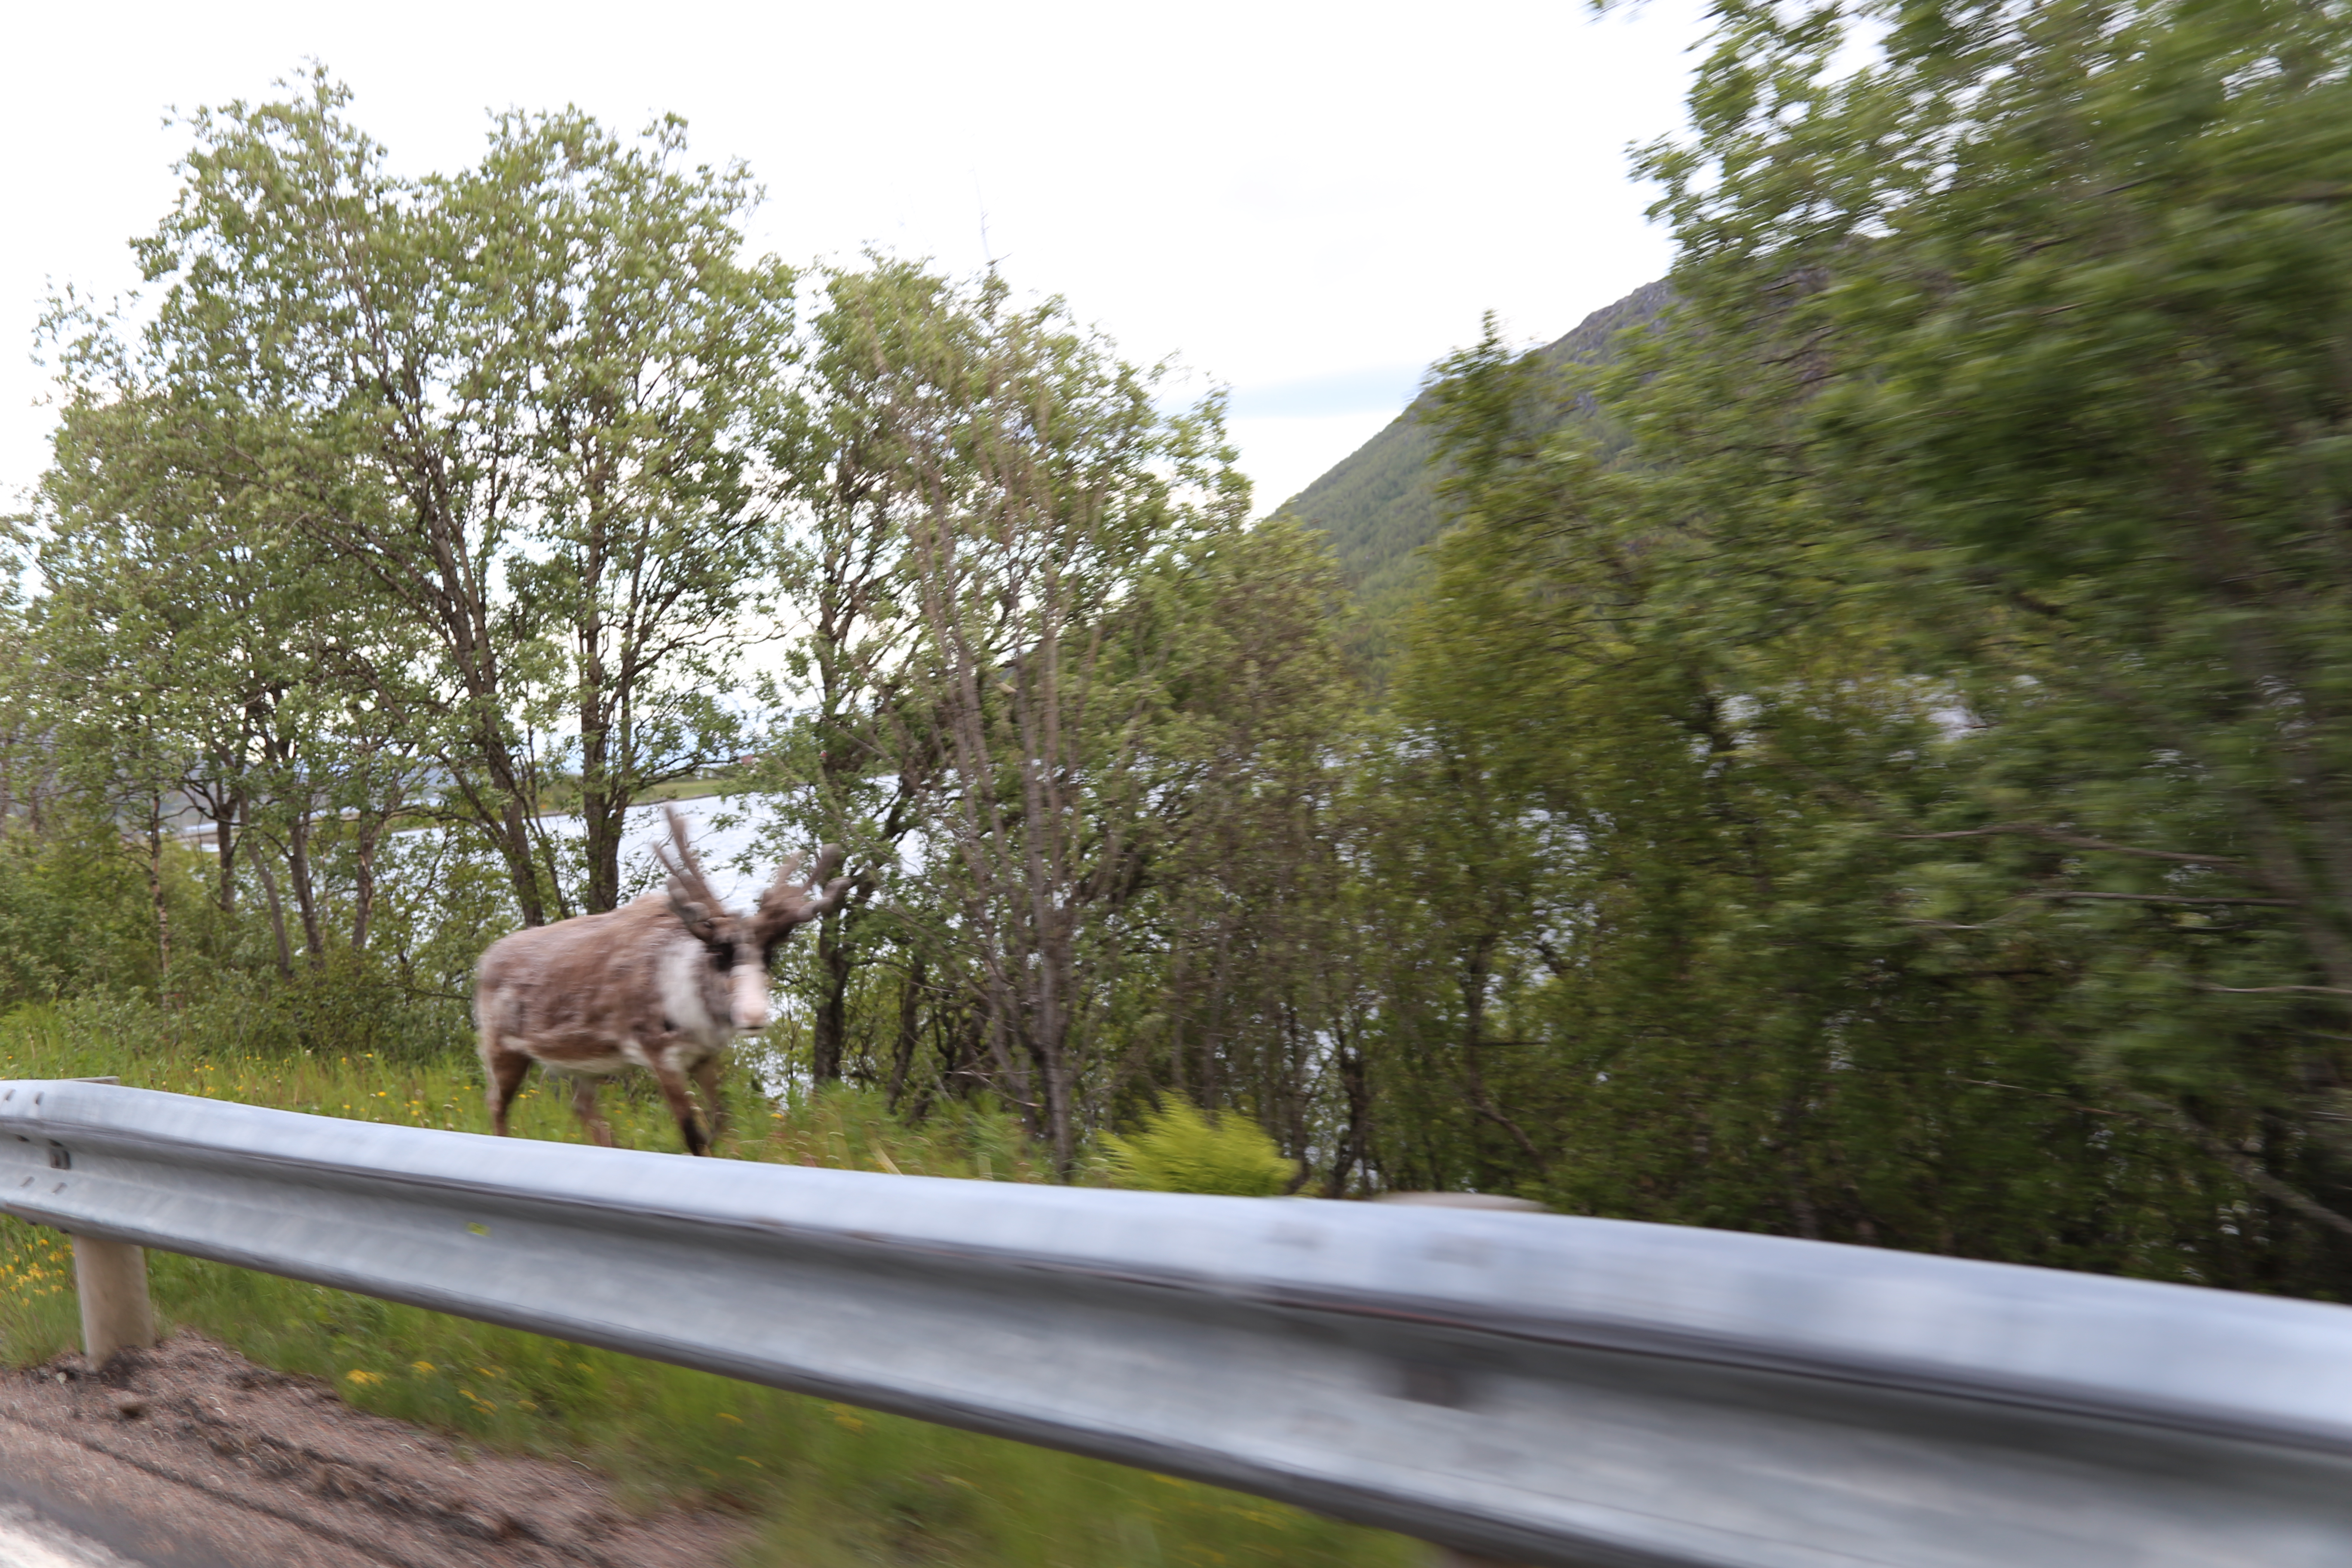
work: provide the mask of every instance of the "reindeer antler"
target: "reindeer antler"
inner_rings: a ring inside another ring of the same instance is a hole
[[[803,885],[796,887],[792,882],[803,862],[798,854],[788,858],[761,897],[752,921],[754,939],[770,947],[781,941],[793,929],[835,911],[844,900],[852,879],[835,875],[845,855],[840,845],[826,844],[819,847],[816,862]]]
[[[668,847],[656,842],[653,848],[656,858],[668,874],[667,889],[671,905],[692,935],[706,942],[717,940],[719,921],[729,914],[724,904],[713,891],[692,848],[684,821],[673,805],[665,802],[663,808],[675,847],[675,856]]]

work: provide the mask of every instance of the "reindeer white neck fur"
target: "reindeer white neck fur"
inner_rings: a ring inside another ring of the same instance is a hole
[[[478,966],[474,1013],[494,1131],[507,1134],[509,1109],[533,1061],[575,1076],[574,1109],[593,1140],[610,1147],[612,1132],[594,1105],[598,1080],[636,1066],[655,1073],[691,1154],[709,1151],[685,1085],[689,1073],[700,1088],[716,1129],[724,1125],[718,1083],[719,1054],[736,1034],[764,1028],[770,1020],[769,964],[774,951],[798,928],[839,908],[851,879],[835,876],[843,854],[837,846],[824,846],[805,883],[795,886],[801,858],[787,859],[750,915],[736,915],[711,890],[676,809],[665,806],[673,843],[655,850],[668,875],[666,889],[615,910],[513,933],[490,946]]]

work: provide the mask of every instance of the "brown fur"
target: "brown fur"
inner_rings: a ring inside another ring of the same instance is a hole
[[[595,1142],[611,1147],[613,1135],[595,1105],[597,1080],[637,1066],[654,1072],[690,1154],[709,1152],[686,1085],[690,1075],[699,1087],[715,1131],[725,1131],[719,1092],[719,1054],[740,1029],[765,1026],[766,968],[773,952],[797,927],[838,908],[849,879],[836,877],[819,892],[817,885],[839,861],[839,849],[825,846],[806,886],[791,886],[799,860],[787,861],[750,917],[732,914],[711,894],[674,811],[669,822],[677,850],[666,892],[647,894],[619,909],[515,932],[490,946],[477,967],[475,1016],[494,1131],[506,1135],[509,1110],[532,1062],[575,1076],[574,1110]]]

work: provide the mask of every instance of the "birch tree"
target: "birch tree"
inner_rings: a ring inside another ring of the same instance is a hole
[[[1119,361],[1108,343],[1074,327],[1055,304],[1018,310],[991,279],[943,335],[929,382],[938,391],[926,438],[908,444],[918,511],[911,527],[908,594],[934,659],[934,682],[922,720],[953,783],[925,823],[939,847],[1000,1081],[1064,1173],[1075,1160],[1089,1072],[1117,1059],[1103,1036],[1103,1004],[1123,956],[1123,922],[1149,866],[1149,785],[1168,648],[1132,609],[1148,566],[1204,533],[1238,523],[1248,496],[1221,441],[1215,405],[1171,419],[1154,409],[1152,377]]]
[[[499,852],[527,924],[573,905],[542,810],[578,804],[589,820],[584,903],[602,908],[616,895],[618,823],[635,793],[723,752],[732,719],[712,697],[737,636],[733,619],[760,584],[755,549],[762,531],[741,473],[789,323],[790,274],[773,263],[740,263],[737,221],[756,194],[742,171],[684,167],[683,127],[670,120],[627,144],[576,113],[499,120],[482,163],[457,175],[407,181],[387,173],[383,150],[347,119],[348,92],[318,72],[280,100],[199,112],[177,205],[140,254],[162,297],[131,354],[178,407],[257,439],[214,444],[223,479],[268,496],[275,513],[365,578],[384,611],[423,632],[430,657],[400,672],[408,713],[447,781],[440,809],[471,824]]]

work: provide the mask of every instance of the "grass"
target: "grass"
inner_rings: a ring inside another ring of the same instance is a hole
[[[632,806],[642,806],[667,801],[683,801],[739,793],[747,788],[739,770],[730,768],[694,777],[649,785],[632,795]],[[541,816],[574,816],[581,810],[582,797],[577,779],[565,779],[551,786],[539,800],[537,808]]]
[[[195,1259],[159,1254],[151,1260],[151,1287],[164,1326],[201,1329],[260,1363],[331,1381],[354,1406],[436,1427],[488,1448],[584,1459],[616,1478],[630,1506],[713,1505],[743,1514],[759,1532],[743,1564],[828,1568],[871,1564],[938,1564],[966,1568],[1402,1568],[1425,1561],[1417,1543],[1209,1487],[826,1402]],[[117,1004],[21,1009],[0,1017],[0,1079],[118,1075],[130,1085],[352,1119],[484,1131],[488,1123],[472,1063],[280,1056],[207,1047],[155,1009]],[[935,1115],[918,1127],[895,1121],[873,1094],[849,1089],[769,1104],[740,1068],[728,1088],[738,1126],[720,1152],[736,1158],[985,1179],[1034,1179],[1038,1173],[1008,1117],[973,1110]],[[69,1247],[56,1233],[0,1217],[0,1355],[28,1365],[79,1343]],[[624,1142],[638,1148],[674,1148],[677,1133],[656,1095],[607,1091],[608,1110]],[[567,1100],[535,1077],[516,1108],[521,1135],[579,1142]]]
[[[717,775],[676,781],[648,787],[635,797],[637,804],[698,799],[714,795],[740,792],[747,786],[731,772]]]

